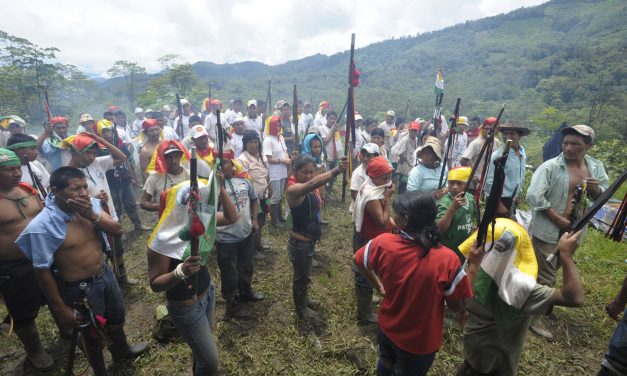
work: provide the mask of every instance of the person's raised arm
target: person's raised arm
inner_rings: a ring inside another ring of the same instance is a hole
[[[461,192],[456,195],[451,204],[447,209],[443,216],[437,221],[437,225],[440,232],[444,232],[448,230],[453,217],[455,213],[458,209],[466,204],[465,192]]]
[[[337,123],[335,123],[330,130],[327,136],[323,140],[323,145],[325,146],[329,144],[335,137],[335,134],[338,128],[337,127]]]
[[[293,202],[327,183],[347,169],[348,165],[348,161],[347,157],[342,157],[340,163],[334,168],[324,173],[314,177],[305,183],[299,183],[291,185],[288,189],[287,192],[288,203]],[[294,207],[291,204],[290,207]]]
[[[175,270],[168,272],[170,260],[167,256],[160,254],[149,248],[147,250],[148,269],[149,275],[149,283],[153,292],[163,292],[171,289],[181,282],[182,278],[178,277]],[[181,271],[186,279],[200,270],[200,256],[189,256],[181,265]]]
[[[390,222],[390,205],[391,197],[395,190],[393,184],[392,186],[387,187],[385,191],[383,200],[372,200],[367,203],[365,207],[365,210],[373,221],[379,228],[383,229],[387,228],[387,227]]]
[[[578,307],[584,305],[584,293],[582,283],[574,261],[573,256],[579,244],[579,239],[583,230],[574,234],[564,233],[558,242],[558,249],[562,263],[563,275],[563,285],[561,289],[557,290],[554,296],[555,300],[555,305],[570,307]]]
[[[120,223],[114,220],[102,209],[98,215],[93,211],[90,199],[86,199],[78,197],[76,198],[67,200],[67,205],[71,208],[72,212],[84,219],[89,221],[95,225],[104,232],[110,235],[123,235],[123,229]]]
[[[37,149],[41,151],[43,151],[42,147],[46,139],[50,137],[52,134],[53,129],[52,124],[48,123],[47,121],[44,125],[44,130],[39,136],[37,140]]]
[[[110,153],[115,165],[119,165],[123,163],[127,158],[123,151],[107,141],[102,137],[96,134],[90,133],[85,133],[83,134],[88,135],[96,141],[104,145]]]

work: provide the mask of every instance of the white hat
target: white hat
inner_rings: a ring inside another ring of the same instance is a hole
[[[249,106],[253,105],[256,107],[257,107],[257,101],[253,99],[254,100],[249,100],[247,103],[247,107],[251,107]]]
[[[190,104],[190,102],[185,98],[183,98],[179,101],[181,102],[181,106],[184,106]]]
[[[144,111],[142,108],[138,107],[137,107],[134,112],[135,114],[139,113],[143,113]]]
[[[355,110],[355,121],[362,120],[363,120],[362,116],[357,112]]]
[[[94,121],[93,116],[88,113],[82,113],[80,117],[80,123],[91,121]]]
[[[232,118],[232,120],[230,120],[230,124],[232,125],[239,122],[244,122],[244,118],[240,113]]]
[[[562,128],[560,132],[564,134],[568,133],[570,131],[574,131],[579,134],[583,136],[587,136],[591,138],[591,140],[594,140],[595,136],[595,131],[590,127],[586,125],[580,124],[581,125],[577,125],[569,127]]]
[[[208,136],[208,133],[206,129],[203,125],[196,125],[191,128],[190,133],[190,137],[193,139],[199,138],[203,136]]]
[[[163,111],[170,112],[171,110],[170,106],[168,105],[164,105],[161,110]]]
[[[373,143],[366,143],[366,144],[362,146],[361,150],[365,150],[370,154],[379,154],[380,152],[380,150],[379,146]]]
[[[390,110],[386,112],[386,116],[393,116],[393,117],[395,116],[395,112],[392,110]]]
[[[16,115],[13,115],[9,116],[9,120],[10,119],[8,124],[16,124],[20,127],[22,128],[26,126],[26,122],[20,117]]]

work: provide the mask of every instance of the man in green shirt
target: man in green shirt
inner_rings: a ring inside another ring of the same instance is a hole
[[[449,171],[448,178],[448,188],[449,192],[440,198],[437,202],[437,224],[439,229],[442,234],[442,244],[455,251],[463,262],[464,258],[458,250],[458,246],[471,235],[473,228],[473,223],[476,213],[476,208],[474,199],[471,194],[463,192],[464,186],[472,171],[471,167],[459,167]]]
[[[547,257],[553,253],[561,233],[568,231],[571,225],[574,194],[584,181],[587,191],[587,198],[593,202],[608,186],[608,176],[601,162],[587,155],[587,151],[591,148],[595,135],[594,129],[586,125],[575,125],[575,126],[563,128],[562,154],[541,164],[533,174],[527,193],[526,199],[532,211],[532,217],[529,227],[538,264],[538,276],[537,280],[539,284],[551,287],[555,286],[557,272],[561,265],[559,258],[554,258],[551,263],[547,261]],[[545,338],[553,338],[553,334],[549,331],[540,319],[536,318],[530,327],[533,332]]]

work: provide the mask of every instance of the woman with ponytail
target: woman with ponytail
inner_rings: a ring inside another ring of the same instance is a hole
[[[371,240],[355,254],[355,261],[361,272],[381,294],[383,298],[378,315],[377,339],[379,352],[377,375],[426,375],[433,362],[436,353],[442,344],[444,305],[458,312],[463,310],[465,298],[472,297],[471,287],[457,255],[451,250],[440,244],[440,235],[436,222],[436,204],[430,194],[425,192],[410,192],[397,196],[393,204],[394,222],[399,230],[399,234],[385,233]]]

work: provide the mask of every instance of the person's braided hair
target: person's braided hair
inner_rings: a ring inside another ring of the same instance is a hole
[[[407,192],[397,196],[393,203],[393,208],[396,213],[405,217],[407,222],[403,229],[406,233],[414,238],[415,243],[422,248],[422,254],[418,255],[421,258],[426,256],[433,247],[440,247],[441,235],[436,223],[437,210],[435,201],[430,194],[423,192],[418,192]]]

